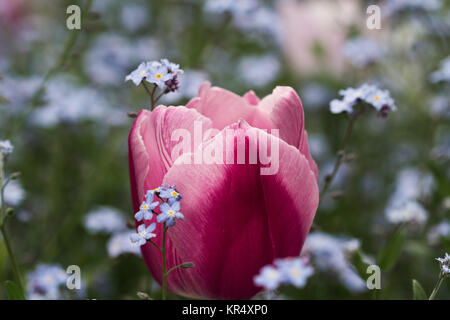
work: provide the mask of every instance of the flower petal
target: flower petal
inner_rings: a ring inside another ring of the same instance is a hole
[[[194,124],[197,120],[202,123],[202,134],[212,126],[212,122],[194,110],[183,107],[171,107],[159,106],[153,111],[143,110],[139,113],[137,118],[134,123],[129,136],[129,161],[132,193],[134,206],[136,211],[140,202],[144,197],[145,192],[161,185],[164,175],[176,159],[172,159],[172,151],[182,138],[174,142],[172,139],[172,133],[177,129],[184,129],[189,133],[191,137],[194,137]],[[190,148],[194,148],[194,139],[191,139]]]
[[[300,151],[279,139],[254,128],[241,124],[231,126],[235,141],[241,138],[248,139],[247,152],[257,145],[261,139],[270,139],[271,143],[279,142],[279,169],[275,175],[261,175],[260,170],[263,166],[258,158],[257,164],[213,164],[207,165],[181,164],[181,157],[168,172],[164,179],[164,183],[175,184],[186,201],[181,204],[186,220],[170,229],[169,238],[170,245],[168,249],[170,266],[177,261],[194,261],[195,268],[180,271],[169,278],[169,289],[184,296],[213,298],[248,299],[259,290],[253,283],[253,278],[263,266],[278,258],[298,255],[311,225],[318,205],[318,189],[316,177],[310,167],[308,161]],[[208,143],[223,143],[225,133],[223,131]],[[155,257],[151,252],[143,251],[144,258],[151,264]],[[186,153],[183,158],[194,157]],[[235,155],[237,151],[235,143],[233,150]]]

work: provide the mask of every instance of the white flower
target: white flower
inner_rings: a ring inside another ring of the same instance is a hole
[[[386,216],[388,221],[393,224],[406,223],[414,223],[420,225],[424,224],[428,217],[428,213],[419,203],[414,201],[411,201],[399,207],[389,208],[386,212]]]
[[[280,72],[281,66],[279,60],[276,56],[268,54],[269,55],[257,56],[250,56],[242,58],[238,64],[238,69],[240,77],[249,87],[263,87],[273,82],[278,76]]]
[[[11,144],[9,140],[0,140],[0,153],[4,155],[12,153],[14,148],[12,144]]]
[[[374,85],[364,84],[357,88],[348,88],[344,90],[340,90],[339,93],[343,98],[341,100],[335,99],[330,102],[330,111],[333,113],[338,113],[345,112],[349,113],[353,112],[353,108],[358,102],[363,101],[374,107],[379,112],[384,116],[389,111],[395,111],[396,107],[394,101],[391,97],[389,91],[380,89]]]
[[[282,275],[283,281],[284,283],[291,284],[297,287],[297,288],[301,288],[305,286],[308,278],[314,274],[314,269],[310,265],[306,264],[302,258],[286,258],[284,259],[278,259],[274,261],[274,265],[275,264]]]
[[[430,79],[433,82],[448,81],[446,82],[450,81],[450,56],[446,57],[441,63],[440,69],[436,71],[431,74]]]
[[[144,27],[148,23],[149,19],[147,12],[148,12],[148,7],[139,5],[131,3],[123,4],[122,6],[121,12],[120,16],[122,25],[130,32],[134,32]]]
[[[13,180],[9,182],[5,188],[4,193],[4,197],[5,203],[6,203],[12,206],[17,206],[24,200],[25,196],[25,192],[20,183],[16,180]],[[1,204],[1,198],[0,200],[0,206]]]
[[[385,49],[377,42],[371,39],[367,38],[358,37],[358,38],[351,39],[344,43],[342,50],[344,57],[351,62],[354,66],[362,68],[381,59],[385,53]]]
[[[443,238],[449,238],[450,236],[450,222],[447,220],[445,220],[440,223],[430,228],[429,233],[428,231],[427,237],[429,244],[434,245],[438,244],[440,239]]]
[[[274,290],[281,284],[282,280],[282,273],[272,266],[269,265],[262,268],[259,274],[254,277],[254,283],[258,286],[265,288],[267,290]]]
[[[68,275],[62,267],[56,264],[39,264],[34,271],[27,274],[27,290],[26,295],[29,300],[55,300],[61,298],[61,287],[66,284],[67,279]]]
[[[87,230],[92,233],[104,232],[108,233],[112,233],[123,230],[126,226],[126,222],[124,217],[122,213],[118,210],[114,208],[106,206],[102,206],[88,213],[85,217],[84,221],[84,225]]]
[[[357,274],[354,267],[348,260],[347,256],[350,250],[348,249],[355,249],[356,242],[353,241],[356,239],[348,239],[336,237],[331,235],[319,232],[315,232],[308,235],[307,239],[306,239],[302,255],[311,255],[315,266],[322,272],[331,272],[337,275],[339,279],[350,291],[359,292],[367,289],[365,281]]]
[[[111,258],[115,258],[120,255],[129,253],[130,254],[140,255],[140,247],[135,245],[131,242],[130,237],[135,233],[132,231],[122,231],[124,232],[119,232],[112,235],[107,244],[107,250],[108,254]]]

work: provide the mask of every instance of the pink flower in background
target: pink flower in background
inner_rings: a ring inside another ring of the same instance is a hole
[[[242,97],[204,82],[199,91],[199,96],[191,100],[186,106],[171,107],[159,106],[153,111],[142,110],[135,121],[129,136],[129,152],[131,187],[134,208],[137,212],[146,192],[163,184],[174,185],[183,196],[181,211],[185,217],[185,221],[178,223],[168,231],[167,252],[168,269],[185,261],[192,261],[196,267],[189,269],[178,269],[170,274],[168,281],[168,289],[177,294],[194,298],[245,299],[250,298],[262,289],[254,286],[253,279],[263,266],[271,263],[276,258],[298,256],[311,225],[318,205],[317,167],[309,152],[302,105],[297,93],[291,87],[277,87],[272,94],[261,100],[251,91]],[[233,141],[246,139],[246,155],[264,139],[279,143],[278,170],[273,175],[261,175],[260,170],[263,165],[258,157],[256,164],[193,164],[183,164],[194,157],[194,153],[182,153],[177,159],[173,159],[172,152],[178,143],[172,139],[172,133],[178,129],[185,129],[194,136],[195,124],[200,122],[203,131],[216,132],[211,138],[203,142],[204,146],[215,147],[222,142],[226,131],[231,132]],[[161,283],[161,254],[148,242],[142,249],[142,254],[150,271],[157,281]],[[155,242],[161,244],[162,224],[157,224]],[[279,138],[268,132],[260,129],[279,129]]]
[[[361,25],[365,26],[364,14],[360,6],[361,0],[310,0],[302,1],[286,0],[278,2],[277,10],[280,16],[280,20],[282,24],[283,46],[284,51],[293,68],[300,73],[309,73],[322,71],[333,72],[342,72],[345,66],[345,60],[342,54],[342,47],[352,25]]]

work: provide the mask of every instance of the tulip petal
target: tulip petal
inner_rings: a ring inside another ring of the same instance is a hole
[[[173,142],[172,137],[173,132],[178,129],[184,129],[186,133],[192,137],[189,150],[194,150],[194,126],[195,122],[202,124],[202,134],[212,126],[211,121],[194,110],[183,107],[172,107],[158,106],[154,111],[142,110],[138,115],[131,129],[129,137],[129,160],[131,181],[133,193],[133,202],[135,205],[135,210],[137,213],[140,202],[143,200],[145,192],[161,185],[164,176],[173,163],[177,159],[172,159],[172,152],[175,146],[179,144],[179,140]]]
[[[307,143],[307,139],[304,128],[304,113],[302,103],[296,91],[292,87],[280,86],[276,87],[271,94],[265,97],[260,101],[253,91],[248,92],[242,97],[222,88],[212,87],[209,82],[204,82],[199,90],[199,96],[191,100],[186,107],[193,108],[212,120],[215,128],[222,129],[228,125],[241,119],[243,119],[254,127],[262,129],[278,129],[281,139],[302,151],[309,161],[311,168],[315,173],[317,178],[317,166],[308,151]]]
[[[211,87],[210,82],[206,82],[199,88],[199,96],[191,100],[186,106],[186,107],[195,109],[202,114],[212,120],[214,127],[220,130],[240,119],[244,119],[251,125],[258,128],[269,128],[271,127],[266,115],[260,112],[254,103],[257,98],[255,94],[248,93],[245,98],[238,95],[230,91],[217,87]]]
[[[246,138],[246,154],[264,139],[279,143],[279,168],[277,173],[272,175],[261,175],[260,170],[263,166],[259,157],[256,164],[181,164],[188,159],[193,159],[193,154],[183,154],[165,176],[164,183],[175,184],[183,197],[181,208],[186,219],[169,230],[170,246],[168,251],[170,263],[192,261],[195,265],[193,269],[179,270],[169,278],[169,288],[176,293],[192,297],[199,297],[229,299],[248,299],[260,290],[253,284],[253,276],[257,274],[262,266],[272,262],[276,258],[298,255],[311,225],[318,205],[318,189],[316,177],[310,168],[308,161],[300,151],[281,140],[262,131],[248,126],[242,123],[230,126],[233,136],[233,147],[224,151],[224,160],[229,152],[237,153],[236,141]],[[225,135],[225,130],[204,144],[223,144]],[[155,256],[143,251],[144,258],[154,265]]]

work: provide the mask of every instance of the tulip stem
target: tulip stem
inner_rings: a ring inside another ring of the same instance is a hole
[[[442,273],[441,271],[440,276],[429,298],[429,300],[434,300],[435,297],[443,281],[446,276],[445,275],[443,271]]]
[[[162,246],[162,251],[161,249],[162,255],[162,300],[166,300],[167,290],[167,282],[166,263],[166,237],[167,227],[164,223],[163,229]]]
[[[4,191],[6,184],[4,181],[4,173],[3,169],[4,163],[4,158],[0,153],[0,184],[1,188],[0,193],[1,204],[0,209],[0,230],[3,237],[3,241],[7,250],[10,259],[13,272],[16,278],[17,278],[18,284],[22,292],[24,292],[23,288],[23,283],[21,275],[15,258],[6,228],[5,222],[7,215],[8,210],[5,202],[4,195]]]
[[[337,158],[333,169],[331,173],[326,175],[324,180],[325,180],[324,184],[320,193],[319,199],[319,203],[330,187],[338,172],[341,166],[345,159],[346,152],[346,148],[353,130],[354,124],[359,115],[364,111],[362,109],[361,111],[353,113],[349,119],[349,120],[343,141],[340,149],[337,154]]]

